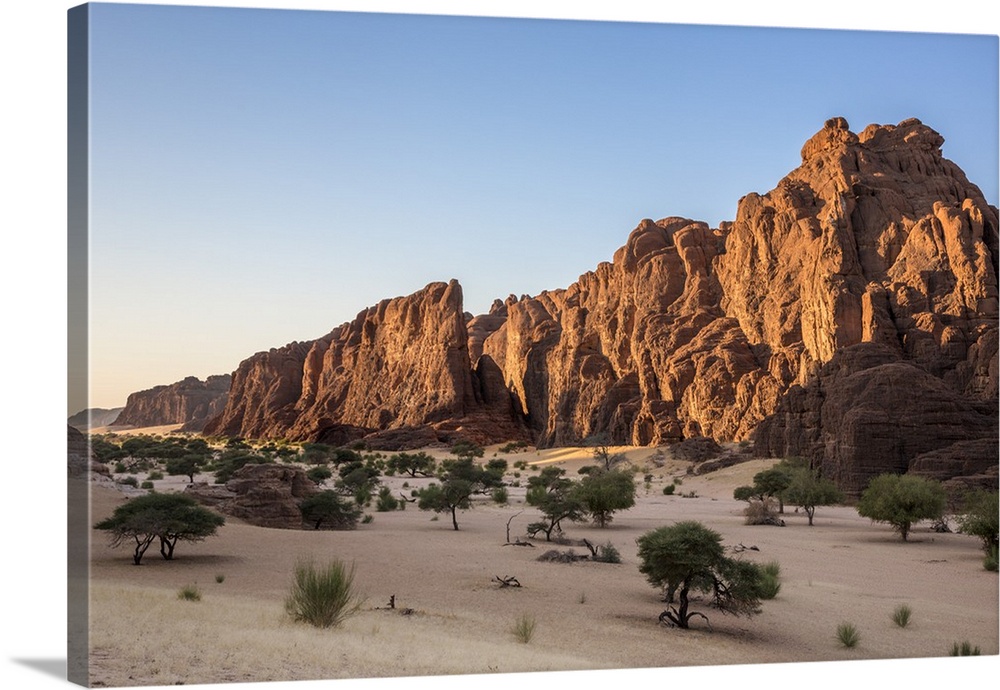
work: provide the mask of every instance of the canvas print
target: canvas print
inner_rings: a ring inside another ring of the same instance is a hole
[[[69,678],[96,687],[469,675],[998,655],[998,36],[325,11],[89,3],[69,12]]]

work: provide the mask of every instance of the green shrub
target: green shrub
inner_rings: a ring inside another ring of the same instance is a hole
[[[837,638],[842,645],[847,648],[854,648],[858,643],[860,639],[860,635],[858,629],[853,624],[844,622],[837,626]]]
[[[676,484],[672,483],[663,487],[662,491],[664,495],[674,495],[676,488]]]
[[[151,481],[164,479],[164,475],[162,471],[155,470],[150,472],[147,477],[147,480]]]
[[[361,519],[361,524],[371,524],[374,520],[374,516],[371,514],[365,514]]]
[[[119,480],[120,484],[126,485],[134,487],[138,487],[139,483],[137,477],[133,475],[129,475]]]
[[[492,489],[491,497],[494,503],[501,505],[506,505],[508,502],[509,496],[507,488],[502,486]]]
[[[977,646],[973,647],[969,641],[964,641],[960,644],[957,642],[954,643],[949,653],[950,656],[976,656],[981,655],[981,649]]]
[[[597,547],[591,560],[604,563],[621,563],[622,561],[619,550],[609,542],[605,544]]]
[[[989,551],[989,552],[985,557],[983,563],[986,570],[994,572],[998,572],[998,554],[998,546],[992,546]]]
[[[215,581],[220,584],[224,582],[225,578],[225,574],[217,574],[215,577]]]
[[[893,622],[899,627],[904,628],[908,625],[912,614],[912,610],[907,604],[900,604],[895,610],[892,615]]]
[[[140,488],[148,490],[150,490],[154,489],[154,483],[151,481],[146,480],[141,483]]]
[[[285,610],[296,622],[305,622],[316,627],[326,628],[339,625],[342,621],[359,610],[363,601],[354,589],[354,575],[355,569],[353,563],[349,567],[339,560],[335,560],[323,567],[317,567],[312,561],[300,561],[295,568],[293,582],[290,593],[285,602]]]
[[[201,601],[201,593],[199,588],[195,585],[186,585],[178,591],[178,598],[187,601]]]
[[[913,524],[922,520],[940,518],[944,512],[946,500],[945,490],[940,482],[913,475],[882,474],[872,479],[862,494],[857,506],[858,515],[869,518],[874,522],[886,523],[899,533],[903,541],[907,541]]]
[[[376,511],[383,512],[394,511],[398,509],[400,501],[393,496],[388,486],[382,486],[379,491],[376,503]]]
[[[770,600],[775,598],[781,589],[780,576],[780,564],[776,561],[771,561],[761,566],[763,573],[760,585],[760,598],[766,600]]]
[[[511,632],[517,641],[524,644],[529,643],[533,637],[536,627],[536,621],[533,615],[527,614],[522,614],[516,619]]]

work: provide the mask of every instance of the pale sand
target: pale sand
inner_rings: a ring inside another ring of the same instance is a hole
[[[686,463],[671,461],[657,471],[648,495],[639,478],[638,503],[602,530],[586,523],[565,524],[566,538],[613,544],[622,554],[623,564],[538,562],[536,558],[549,548],[587,550],[535,541],[535,547],[504,545],[506,524],[510,517],[512,541],[538,513],[523,503],[525,470],[506,507],[483,500],[459,515],[459,531],[452,530],[450,516],[419,511],[412,503],[403,511],[374,514],[374,522],[346,532],[263,529],[230,518],[217,536],[197,544],[179,543],[174,562],[166,562],[151,548],[140,567],[131,566],[131,548],[109,549],[105,533],[93,533],[91,631],[95,685],[162,685],[240,681],[413,676],[947,656],[953,642],[968,640],[990,656],[998,654],[998,576],[983,569],[978,540],[964,535],[934,533],[921,523],[905,544],[887,526],[873,525],[848,506],[819,508],[812,528],[804,516],[786,507],[786,527],[746,526],[731,490],[774,461],[756,460],[701,477],[685,476]],[[721,533],[727,546],[757,546],[743,557],[781,563],[782,591],[753,619],[730,617],[705,608],[712,629],[696,618],[690,631],[671,629],[656,623],[664,604],[637,568],[635,539],[646,531],[683,519],[697,519]],[[323,631],[289,622],[282,607],[298,558],[338,559],[356,563],[356,584],[368,597],[363,609],[340,628]],[[589,450],[562,449],[506,455],[508,462],[559,463],[572,475],[589,460]],[[94,487],[92,520],[107,516],[125,497],[109,488]],[[517,643],[509,629],[521,613],[533,614],[538,626],[530,644]],[[862,634],[858,648],[846,650],[834,638],[838,623],[853,622]],[[910,625],[902,630],[889,619],[894,609],[904,602],[914,610]],[[178,600],[177,589],[195,583],[204,594],[200,603]],[[662,487],[674,476],[683,478],[678,493],[696,492],[697,498],[662,495]],[[170,477],[156,484],[160,490],[183,487],[186,478]],[[499,588],[493,577],[517,577],[521,588]],[[637,466],[652,454],[652,449],[627,449]],[[386,479],[400,491],[403,477]],[[397,611],[384,609],[394,593]],[[408,479],[412,488],[429,481]]]

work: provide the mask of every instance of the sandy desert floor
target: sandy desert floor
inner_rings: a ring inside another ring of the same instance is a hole
[[[998,577],[984,570],[978,540],[964,535],[933,532],[920,523],[905,544],[888,526],[872,524],[847,506],[819,508],[812,528],[803,515],[786,506],[786,527],[744,525],[741,502],[732,499],[732,490],[774,461],[755,460],[702,476],[685,475],[687,463],[667,459],[647,492],[640,482],[636,507],[620,513],[604,530],[583,522],[565,525],[565,538],[612,544],[621,552],[621,564],[540,562],[536,558],[551,548],[587,553],[586,547],[533,541],[534,547],[505,546],[508,519],[511,538],[520,537],[539,513],[523,503],[526,469],[505,507],[484,499],[458,516],[460,531],[453,531],[450,517],[417,510],[372,513],[375,519],[353,531],[304,531],[257,528],[230,517],[218,535],[198,544],[179,543],[174,561],[166,562],[151,548],[140,567],[132,566],[130,547],[109,548],[106,534],[94,531],[91,562],[91,679],[94,686],[130,686],[336,678],[391,677],[947,656],[953,643],[968,640],[986,655],[998,655]],[[665,605],[637,568],[636,540],[643,532],[684,519],[700,520],[723,535],[724,545],[750,547],[741,556],[761,562],[780,562],[782,590],[755,618],[736,618],[705,608],[711,626],[696,618],[690,631],[668,628],[656,622]],[[291,622],[283,608],[295,564],[301,558],[355,563],[355,583],[367,598],[361,610],[340,627],[322,630]],[[559,449],[506,455],[509,462],[558,463],[573,477],[580,465],[590,463],[588,450]],[[111,487],[93,485],[91,522],[109,515],[126,497]],[[517,642],[510,628],[523,613],[534,618],[537,628],[529,644]],[[852,622],[862,634],[857,648],[840,646],[834,633],[839,623]],[[909,604],[914,614],[906,629],[895,625],[890,616],[899,604]],[[177,598],[179,588],[196,584],[203,596],[197,603]],[[655,449],[627,449],[631,462],[642,467]],[[675,477],[683,478],[677,492],[697,497],[665,496],[661,488]],[[159,490],[181,489],[186,479],[170,477],[156,483]],[[493,578],[513,576],[522,587],[501,587]],[[386,479],[399,490],[404,478]],[[414,489],[429,480],[408,479]],[[396,610],[386,607],[395,594]]]

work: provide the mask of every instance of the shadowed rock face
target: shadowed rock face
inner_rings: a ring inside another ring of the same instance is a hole
[[[183,424],[186,431],[200,431],[208,420],[220,413],[225,405],[231,381],[230,374],[210,376],[204,382],[194,377],[188,377],[178,382],[130,394],[124,408],[114,421],[114,425],[127,425],[138,427]]]
[[[187,485],[185,492],[203,504],[210,506],[225,514],[241,519],[251,524],[270,528],[299,529],[304,526],[300,505],[302,501],[318,492],[316,485],[309,480],[302,469],[272,464],[246,465],[236,471],[224,487],[200,483]]]
[[[232,435],[313,439],[393,431],[386,443],[398,445],[403,437],[445,439],[464,433],[482,442],[519,438],[527,428],[540,446],[572,444],[599,433],[617,442],[650,446],[701,436],[721,440],[755,439],[762,454],[808,456],[847,488],[862,486],[873,472],[906,470],[914,458],[960,442],[996,436],[998,376],[998,212],[941,152],[942,136],[916,120],[868,127],[856,135],[842,118],[833,118],[802,147],[802,163],[767,194],[748,193],[739,203],[735,220],[715,228],[685,218],[644,219],[612,258],[568,287],[495,303],[487,315],[464,315],[458,283],[435,283],[412,295],[384,301],[318,340],[253,355],[234,375],[229,404],[207,430]]]

